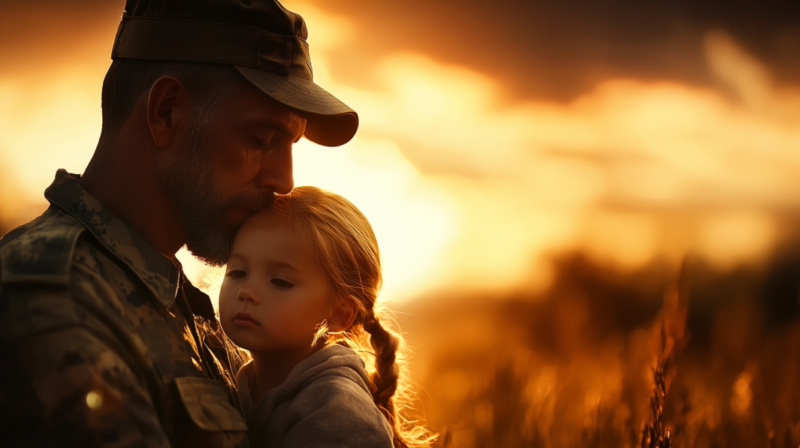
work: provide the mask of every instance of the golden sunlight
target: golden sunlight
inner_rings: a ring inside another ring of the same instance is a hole
[[[800,133],[800,93],[774,87],[764,69],[721,30],[710,33],[706,41],[707,56],[716,75],[741,97],[736,102],[715,91],[668,82],[644,82],[628,79],[609,79],[568,104],[514,99],[493,78],[468,68],[444,64],[419,53],[388,54],[361,69],[374,79],[367,87],[350,84],[332,75],[332,51],[352,44],[356,28],[345,18],[329,14],[306,2],[288,2],[304,14],[309,25],[317,81],[359,110],[362,123],[358,136],[342,149],[319,148],[302,141],[296,151],[296,185],[313,184],[345,195],[360,207],[373,223],[383,250],[387,296],[403,299],[443,291],[507,290],[520,287],[546,289],[552,277],[551,256],[568,251],[581,251],[601,262],[632,270],[658,258],[674,261],[691,251],[721,266],[731,266],[771,248],[780,236],[770,218],[775,207],[797,204]],[[18,73],[0,74],[0,162],[20,180],[15,202],[43,207],[41,193],[59,167],[80,173],[95,147],[100,125],[99,90],[108,59],[98,31],[79,59],[72,59],[37,75],[35,83]],[[184,251],[179,254],[190,276],[199,282],[206,271]],[[19,205],[17,215],[31,214],[31,205]],[[113,27],[103,27],[103,39],[110,40]]]

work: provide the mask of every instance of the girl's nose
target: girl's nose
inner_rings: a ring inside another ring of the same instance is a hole
[[[255,305],[261,304],[258,298],[257,294],[254,293],[250,287],[249,289],[246,285],[239,289],[238,300],[241,302],[251,302]]]

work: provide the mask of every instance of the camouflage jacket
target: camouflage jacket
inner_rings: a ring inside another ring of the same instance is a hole
[[[51,205],[41,216],[5,235],[0,242],[0,446],[162,447],[175,446],[220,447],[249,446],[237,396],[222,382],[222,363],[214,355],[208,340],[199,339],[194,316],[200,316],[217,325],[210,299],[185,280],[180,266],[168,259],[83,189],[77,178],[61,170],[45,194]]]

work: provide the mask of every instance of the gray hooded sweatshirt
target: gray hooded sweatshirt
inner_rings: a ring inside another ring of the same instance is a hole
[[[375,404],[367,386],[368,375],[362,360],[355,351],[340,345],[333,345],[322,349],[296,365],[281,385],[268,391],[257,403],[252,403],[247,380],[238,385],[248,424],[251,446],[255,448],[284,448],[349,447],[392,448],[392,431],[387,421]],[[245,379],[251,377],[245,373]]]

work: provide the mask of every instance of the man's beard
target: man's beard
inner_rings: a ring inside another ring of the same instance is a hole
[[[181,221],[186,238],[186,246],[192,254],[203,261],[214,266],[220,266],[226,263],[231,251],[240,224],[233,226],[225,223],[226,214],[233,209],[261,210],[270,206],[275,194],[269,190],[228,197],[222,196],[219,186],[214,184],[214,169],[209,160],[209,154],[213,149],[201,143],[201,133],[196,129],[191,129],[186,135],[177,154],[170,162],[159,167],[157,174],[159,184],[165,189]]]

